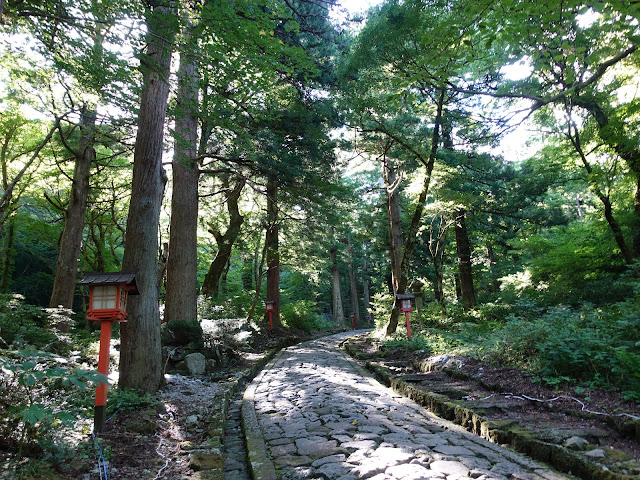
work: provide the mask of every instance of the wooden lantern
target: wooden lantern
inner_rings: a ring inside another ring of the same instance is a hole
[[[407,338],[411,340],[411,330],[409,317],[409,313],[413,311],[413,301],[416,296],[412,293],[405,294],[396,294],[396,301],[400,301],[400,312],[405,313],[407,333]]]
[[[265,306],[266,312],[272,312],[274,311],[275,301],[273,300],[265,300]]]
[[[88,274],[78,283],[89,286],[89,307],[87,313],[87,319],[97,321],[105,320],[112,321],[125,321],[127,315],[126,310],[127,296],[130,294],[139,294],[136,285],[134,273],[116,272],[114,273],[92,273]]]
[[[405,312],[413,312],[413,301],[416,296],[412,293],[408,293],[406,294],[396,294],[397,301],[400,301],[400,311],[404,313]]]
[[[94,273],[86,274],[80,284],[89,286],[90,292],[87,319],[101,322],[100,343],[98,366],[98,372],[106,376],[109,372],[110,344],[113,322],[124,322],[127,316],[126,307],[128,294],[139,294],[135,281],[135,274],[122,272],[114,273]],[[94,413],[94,432],[101,433],[104,427],[106,410],[107,394],[107,384],[101,381],[96,390]]]
[[[273,331],[273,313],[275,310],[275,300],[265,300],[265,309],[268,315],[269,319],[269,329]]]

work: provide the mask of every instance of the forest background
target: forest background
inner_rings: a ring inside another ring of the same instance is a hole
[[[365,325],[371,320],[390,339],[405,336],[395,294],[418,293],[418,311],[413,316],[414,339],[404,346],[434,352],[457,351],[529,369],[549,384],[570,380],[584,389],[603,388],[621,391],[629,400],[640,401],[640,337],[638,261],[640,257],[639,2],[628,0],[602,2],[490,0],[387,1],[352,19],[332,0],[239,0],[234,2],[10,1],[0,1],[0,181],[0,289],[3,293],[0,333],[6,384],[27,388],[44,379],[81,384],[95,377],[60,365],[79,338],[96,339],[84,319],[88,294],[76,287],[83,271],[134,271],[141,295],[130,298],[128,322],[120,329],[120,386],[154,393],[162,383],[161,323],[185,329],[203,319],[244,318],[261,330],[267,324],[262,301],[275,301],[275,326],[312,331]],[[33,418],[7,404],[6,437],[22,445],[29,431],[49,416],[54,421],[69,420],[61,407],[49,409],[34,401]],[[58,362],[55,370],[37,367],[47,362]]]

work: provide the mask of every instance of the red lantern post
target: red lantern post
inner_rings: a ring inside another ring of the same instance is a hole
[[[100,345],[98,365],[98,372],[108,377],[109,369],[110,347],[111,334],[113,322],[126,322],[126,304],[128,294],[138,294],[135,279],[135,275],[131,273],[118,272],[116,273],[94,273],[88,274],[78,283],[89,286],[89,308],[87,312],[87,320],[101,321]],[[99,434],[104,428],[107,396],[107,384],[101,381],[96,390],[94,413],[94,431]]]
[[[410,326],[409,313],[413,311],[413,300],[415,296],[412,292],[407,294],[396,294],[396,299],[400,302],[400,311],[405,313],[407,333],[407,338],[411,340],[411,330]]]
[[[350,317],[352,325],[352,329],[355,329],[355,314],[351,314]]]
[[[273,331],[273,323],[272,318],[275,304],[275,300],[265,300],[265,309],[268,314],[269,320],[269,329]]]

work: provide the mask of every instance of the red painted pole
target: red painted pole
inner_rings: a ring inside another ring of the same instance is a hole
[[[411,339],[411,332],[409,316],[409,312],[407,310],[405,313],[406,320],[407,336],[408,339]]]
[[[112,320],[101,320],[100,347],[98,365],[98,372],[106,376],[108,375],[109,371],[110,345],[112,326]],[[94,417],[94,432],[99,433],[103,430],[105,419],[105,415],[107,396],[107,383],[100,382],[96,390]]]
[[[273,330],[272,313],[272,311],[267,312],[269,313],[269,326],[270,330]]]

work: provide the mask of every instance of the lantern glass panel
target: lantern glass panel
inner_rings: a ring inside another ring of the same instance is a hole
[[[402,300],[402,308],[406,310],[410,310],[412,308],[411,301],[410,299],[406,299]]]
[[[92,310],[98,310],[115,309],[116,307],[117,286],[113,285],[107,286],[96,286],[93,288],[92,301]]]

